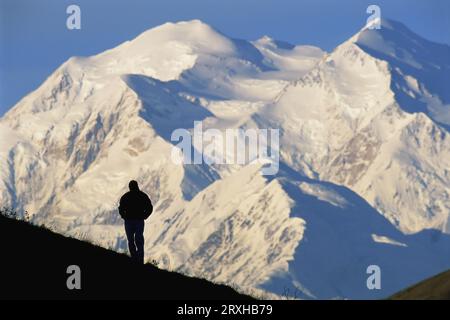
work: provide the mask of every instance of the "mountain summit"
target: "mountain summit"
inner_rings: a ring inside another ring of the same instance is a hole
[[[165,267],[196,276],[280,295],[287,290],[302,298],[375,298],[386,297],[415,282],[450,268],[450,176],[449,96],[444,87],[448,81],[449,47],[424,40],[396,21],[384,21],[380,30],[364,29],[329,53],[311,46],[296,46],[266,37],[252,42],[229,38],[198,20],[188,22],[168,23],[144,32],[136,38],[95,56],[71,58],[56,70],[39,88],[25,97],[0,120],[0,155],[3,166],[0,175],[0,200],[2,204],[31,212],[33,221],[55,228],[58,232],[80,238],[88,238],[100,245],[120,251],[125,250],[125,237],[117,210],[117,203],[129,180],[137,179],[156,205],[146,228],[146,258],[165,262]],[[280,130],[280,170],[276,176],[261,176],[261,165],[178,165],[170,161],[172,149],[171,134],[177,128],[193,129],[194,121],[202,121],[204,129],[273,128]],[[368,290],[366,270],[372,264],[382,268],[382,290]]]

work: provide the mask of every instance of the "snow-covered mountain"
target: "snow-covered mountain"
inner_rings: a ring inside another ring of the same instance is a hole
[[[381,31],[364,29],[338,47],[317,64],[309,73],[285,89],[282,95],[264,111],[264,117],[284,130],[285,161],[294,168],[309,172],[310,176],[348,186],[359,194],[403,231],[408,233],[421,231],[425,228],[435,228],[450,233],[449,215],[450,209],[450,162],[448,129],[450,109],[450,98],[448,85],[450,80],[450,50],[448,46],[431,43],[414,34],[399,23],[383,21]],[[301,144],[292,137],[300,133]]]
[[[165,267],[219,282],[233,283],[244,289],[260,289],[279,295],[290,292],[301,298],[379,298],[450,267],[450,135],[450,97],[449,93],[450,47],[420,38],[398,22],[383,21],[381,30],[363,29],[330,53],[311,46],[296,46],[266,37],[253,42],[231,39],[198,20],[170,23],[149,30],[132,40],[92,57],[70,59],[61,66],[36,90],[25,97],[0,120],[0,154],[2,167],[0,179],[0,203],[32,212],[34,222],[48,224],[62,233],[93,241],[116,250],[126,250],[126,241],[116,205],[131,179],[137,179],[155,203],[155,211],[146,226],[146,258],[160,260]],[[169,136],[177,127],[192,130],[195,121],[202,121],[203,128],[275,128],[280,130],[280,170],[275,176],[262,176],[260,164],[236,165],[178,165],[171,161],[172,143]],[[368,290],[366,268],[374,263],[382,269],[382,290]]]

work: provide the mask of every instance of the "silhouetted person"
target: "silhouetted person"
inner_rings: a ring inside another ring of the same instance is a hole
[[[133,180],[129,184],[130,191],[123,195],[120,200],[119,212],[124,221],[125,229],[128,241],[128,245],[131,257],[140,264],[144,264],[144,234],[143,236],[145,222],[144,220],[148,218],[153,211],[153,207],[150,199],[147,194],[141,191],[140,190],[137,182]]]

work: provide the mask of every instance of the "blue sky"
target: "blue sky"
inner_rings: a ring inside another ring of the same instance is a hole
[[[95,54],[117,45],[136,36],[145,30],[168,21],[200,19],[226,34],[232,37],[254,40],[266,34],[274,38],[297,44],[312,44],[329,51],[355,33],[363,26],[368,16],[365,9],[371,4],[380,5],[382,17],[394,19],[404,23],[415,32],[430,40],[450,44],[450,0],[393,0],[377,1],[353,0],[146,0],[0,0],[0,116],[24,96],[36,88],[61,64],[70,57],[75,55],[84,56]],[[71,4],[80,5],[82,26],[81,30],[67,30],[66,25],[66,7]]]

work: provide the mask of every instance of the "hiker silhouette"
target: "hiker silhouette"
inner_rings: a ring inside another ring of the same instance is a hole
[[[137,181],[133,180],[129,182],[129,192],[125,193],[120,199],[119,214],[124,220],[125,231],[127,236],[130,255],[134,261],[140,264],[144,264],[144,238],[143,231],[144,233],[145,220],[150,216],[153,211],[153,207],[150,199],[147,194],[146,194],[140,190]]]

